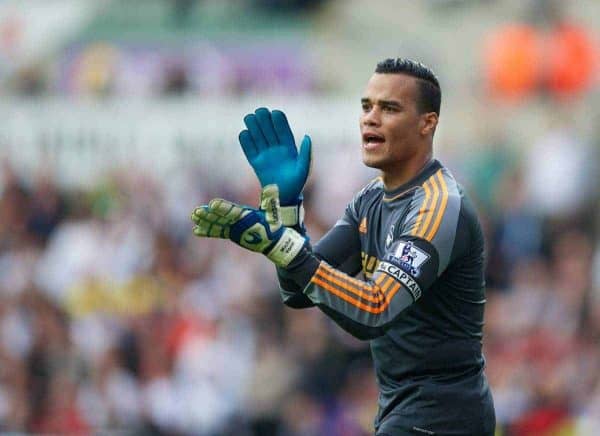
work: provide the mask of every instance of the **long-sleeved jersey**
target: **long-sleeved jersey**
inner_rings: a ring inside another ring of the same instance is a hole
[[[436,160],[432,160],[413,180],[391,192],[386,191],[380,178],[373,180],[354,197],[342,218],[314,248],[313,252],[287,270],[278,270],[285,304],[298,308],[316,305],[343,328],[358,338],[369,339],[380,393],[376,428],[391,414],[412,414],[419,424],[422,416],[431,428],[448,428],[462,419],[460,401],[467,407],[481,407],[484,413],[493,417],[491,397],[483,371],[484,362],[481,347],[485,295],[484,286],[484,243],[480,225],[472,205],[450,172]],[[356,277],[362,270],[362,278]]]

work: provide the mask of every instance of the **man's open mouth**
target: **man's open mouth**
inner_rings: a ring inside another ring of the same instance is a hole
[[[374,133],[369,132],[363,134],[363,144],[368,145],[376,145],[385,142],[385,138],[381,135]]]

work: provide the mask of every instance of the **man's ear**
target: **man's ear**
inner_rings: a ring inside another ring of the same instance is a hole
[[[433,135],[437,126],[439,118],[437,113],[433,112],[429,112],[421,115],[420,135],[424,136]]]

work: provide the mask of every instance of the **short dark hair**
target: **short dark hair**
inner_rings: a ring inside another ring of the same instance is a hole
[[[400,58],[388,58],[378,63],[374,73],[385,74],[404,74],[416,78],[419,91],[419,97],[417,103],[417,108],[420,113],[433,112],[440,114],[441,96],[441,89],[437,78],[431,69],[419,62],[408,59]]]

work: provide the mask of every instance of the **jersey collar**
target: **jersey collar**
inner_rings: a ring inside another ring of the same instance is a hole
[[[389,191],[384,188],[384,192],[383,201],[389,202],[400,198],[413,191],[442,167],[441,163],[436,159],[431,159],[414,178],[399,187]]]

